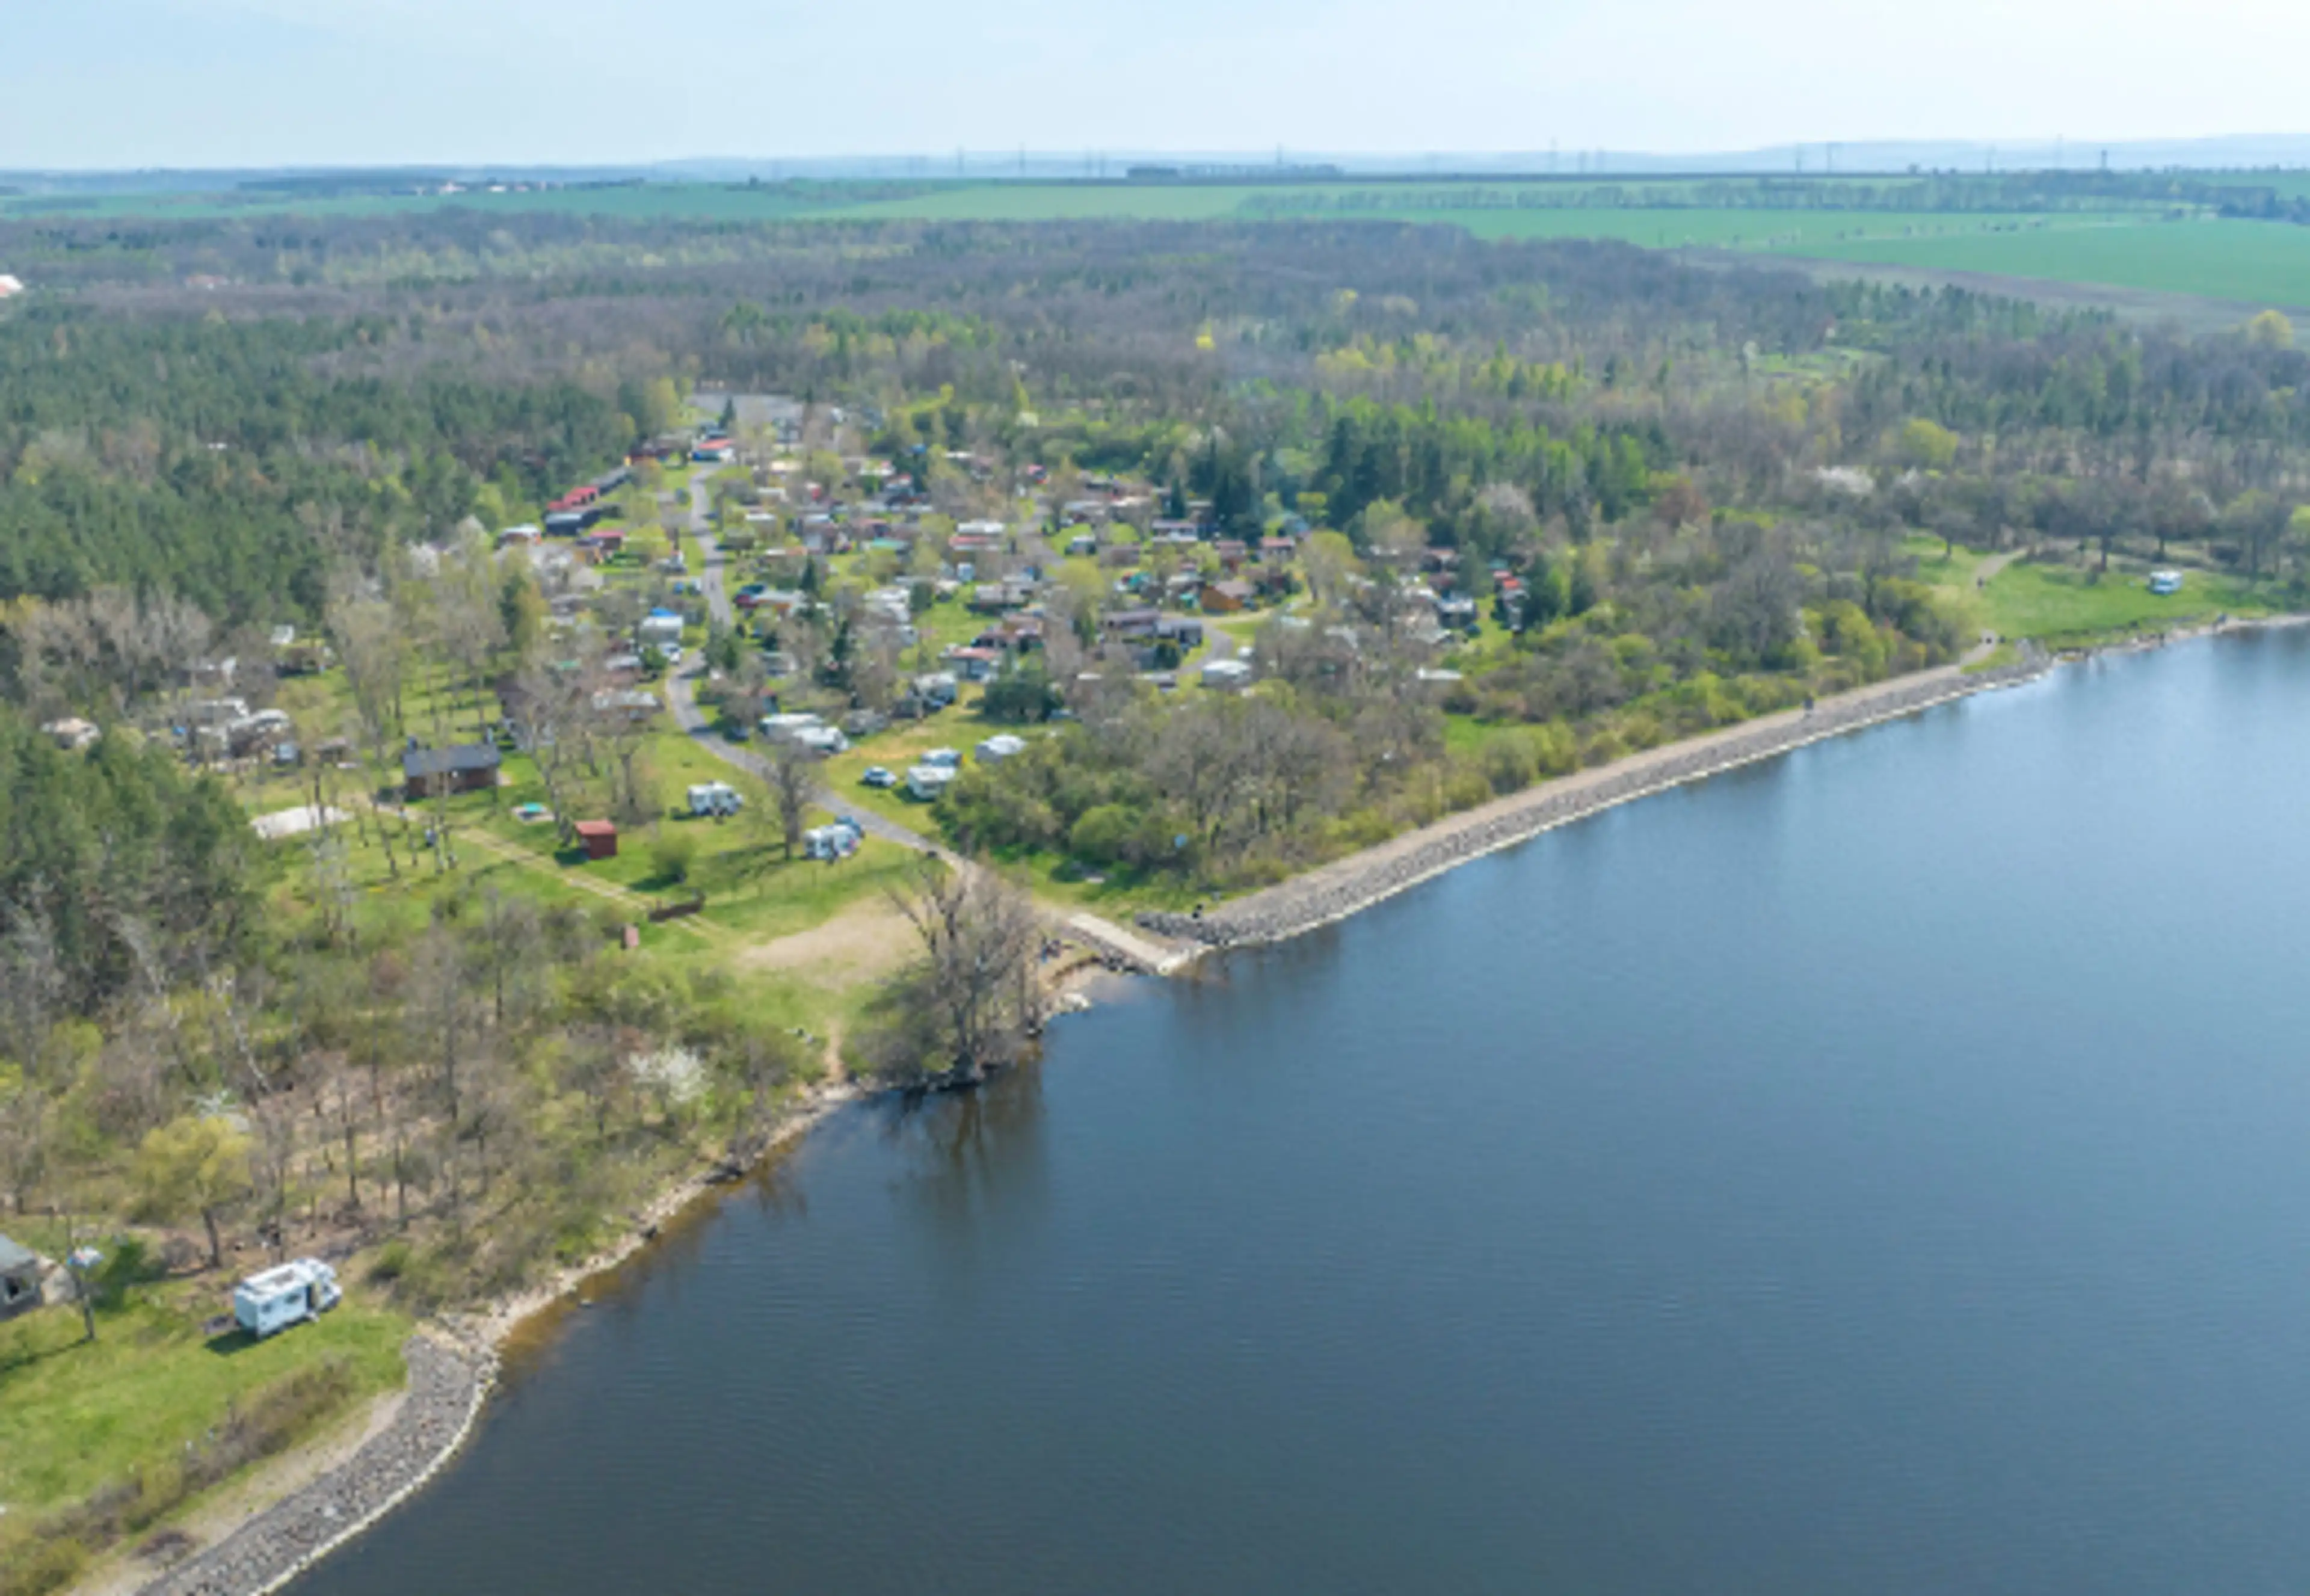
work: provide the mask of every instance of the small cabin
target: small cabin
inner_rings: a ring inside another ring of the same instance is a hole
[[[616,857],[618,854],[618,832],[614,822],[604,820],[576,822],[572,829],[589,861],[601,861]]]
[[[293,1261],[243,1280],[233,1294],[234,1318],[240,1327],[259,1340],[290,1327],[313,1319],[338,1305],[342,1296],[334,1270],[326,1263],[309,1258]]]
[[[43,1300],[44,1270],[39,1257],[28,1248],[4,1236],[0,1236],[0,1322],[38,1307]]]

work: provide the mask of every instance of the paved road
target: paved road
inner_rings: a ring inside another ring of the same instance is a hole
[[[769,762],[742,745],[734,744],[714,729],[696,704],[695,689],[707,666],[699,657],[669,681],[668,696],[678,724],[695,743],[722,761],[767,781],[771,775]],[[698,575],[711,619],[721,626],[734,625],[734,611],[726,587],[726,558],[712,534],[709,490],[702,473],[690,482],[690,536],[697,552]],[[916,850],[942,852],[932,839],[821,786],[814,794],[818,802],[832,813],[855,821],[865,834]]]
[[[700,584],[708,602],[709,615],[716,624],[727,627],[734,624],[734,612],[725,581],[725,560],[712,534],[709,492],[704,474],[694,475],[689,485],[690,503],[690,533],[699,551]]]

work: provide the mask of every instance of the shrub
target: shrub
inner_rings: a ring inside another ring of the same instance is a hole
[[[42,1537],[36,1534],[21,1542],[0,1542],[0,1596],[44,1596],[69,1586],[76,1580],[88,1560],[87,1549],[72,1536]]]
[[[378,1284],[388,1284],[398,1279],[408,1269],[411,1258],[411,1249],[406,1240],[395,1240],[381,1249],[369,1266],[369,1279]]]
[[[695,838],[682,831],[661,831],[650,843],[649,856],[658,880],[670,883],[678,884],[688,881],[697,856],[698,846]]]
[[[1137,821],[1132,811],[1125,805],[1110,803],[1097,806],[1084,811],[1069,832],[1069,847],[1075,855],[1091,863],[1107,863],[1120,860],[1132,838]]]

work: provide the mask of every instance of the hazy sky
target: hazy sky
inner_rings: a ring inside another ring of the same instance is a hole
[[[638,0],[0,0],[0,168],[445,162],[621,162],[697,156],[1151,149],[1402,152],[1601,148],[1687,152],[1832,139],[1942,138],[2100,140],[2310,131],[2310,4],[2301,0],[995,0],[973,6],[912,0],[644,4]]]

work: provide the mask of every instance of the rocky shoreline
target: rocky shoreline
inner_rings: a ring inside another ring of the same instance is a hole
[[[420,1332],[403,1349],[410,1376],[406,1393],[389,1425],[339,1467],[254,1517],[221,1541],[195,1555],[143,1587],[139,1596],[266,1596],[286,1585],[323,1557],[374,1523],[430,1479],[467,1438],[495,1379],[497,1365],[493,1354]]]
[[[1823,699],[1808,711],[1792,711],[1645,752],[1501,798],[1199,915],[1142,913],[1136,923],[1147,931],[1207,950],[1284,941],[1329,924],[1472,859],[1623,802],[1785,752],[1810,743],[1976,693],[2031,681],[2051,667],[2051,658],[2034,653],[2019,664],[1970,673],[1950,666]]]
[[[525,1322],[576,1291],[584,1279],[619,1265],[654,1238],[676,1212],[712,1194],[721,1170],[686,1179],[660,1196],[614,1245],[580,1265],[563,1270],[543,1285],[502,1301],[482,1314],[452,1315],[411,1337],[403,1349],[410,1380],[393,1418],[341,1464],[261,1511],[219,1540],[135,1588],[137,1596],[272,1596],[330,1553],[380,1520],[430,1480],[467,1440],[499,1376],[498,1347]],[[827,1115],[857,1097],[854,1089],[840,1084],[808,1095],[788,1115],[761,1151],[762,1159],[790,1144]]]

